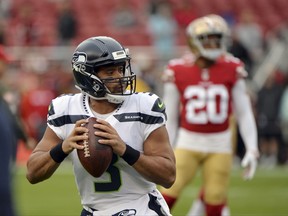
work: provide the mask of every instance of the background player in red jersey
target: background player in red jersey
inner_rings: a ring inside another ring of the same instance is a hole
[[[210,15],[196,19],[187,26],[187,35],[188,43],[193,55],[189,55],[179,59],[175,59],[170,61],[164,73],[164,99],[168,117],[167,126],[171,140],[174,144],[177,170],[176,181],[170,189],[164,189],[160,190],[171,209],[183,190],[194,178],[198,169],[202,166],[202,189],[198,201],[194,202],[195,207],[188,214],[199,216],[205,212],[207,216],[230,215],[227,205],[227,193],[233,157],[232,130],[230,125],[231,115],[235,116],[246,147],[246,153],[241,164],[245,168],[243,177],[250,180],[256,171],[258,153],[257,138],[257,131],[249,97],[246,91],[244,78],[247,74],[241,61],[226,52],[226,48],[229,34],[229,29],[224,19],[217,15]]]

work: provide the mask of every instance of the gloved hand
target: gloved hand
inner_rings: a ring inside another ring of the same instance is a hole
[[[257,159],[259,155],[258,152],[248,150],[245,155],[241,163],[241,165],[244,169],[245,167],[243,175],[244,180],[251,180],[254,176],[257,166]]]

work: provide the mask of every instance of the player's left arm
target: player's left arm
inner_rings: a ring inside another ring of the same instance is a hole
[[[139,160],[135,163],[133,167],[143,176],[147,179],[157,184],[167,188],[171,187],[174,182],[176,177],[175,158],[173,150],[170,144],[168,135],[167,130],[165,126],[161,126],[152,132],[150,134],[144,143],[144,152],[140,156]]]
[[[233,103],[236,116],[239,127],[239,130],[245,145],[246,149],[246,153],[242,161],[241,165],[246,168],[244,172],[244,179],[252,179],[255,173],[257,165],[257,159],[259,156],[258,144],[257,135],[257,129],[255,119],[252,110],[250,99],[247,93],[246,87],[244,79],[238,79],[235,84],[234,88],[232,90]]]

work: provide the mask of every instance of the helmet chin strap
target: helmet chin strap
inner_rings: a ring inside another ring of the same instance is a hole
[[[123,102],[127,96],[119,95],[112,95],[108,93],[107,93],[105,97],[108,101],[108,102],[116,104],[119,104]]]
[[[126,96],[122,95],[112,95],[108,93],[103,97],[95,97],[88,93],[84,91],[79,87],[76,84],[76,88],[80,90],[82,92],[80,93],[86,94],[91,98],[95,100],[106,100],[111,103],[115,104],[119,104],[123,102],[125,100]]]

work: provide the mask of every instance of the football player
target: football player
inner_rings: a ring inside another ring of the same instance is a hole
[[[160,193],[156,188],[156,184],[168,188],[174,183],[176,174],[174,153],[169,141],[169,137],[165,126],[166,122],[165,106],[157,95],[150,93],[135,93],[135,74],[131,71],[130,56],[127,49],[123,48],[121,44],[112,38],[101,36],[87,39],[78,45],[72,57],[72,68],[77,87],[82,91],[77,94],[63,95],[52,100],[48,114],[47,127],[42,139],[31,155],[27,163],[27,179],[34,184],[49,178],[67,156],[72,160],[75,177],[83,208],[81,216],[105,215],[170,215],[168,206]],[[76,149],[80,150],[85,147],[77,143],[88,139],[87,130],[83,125],[90,116],[97,117],[97,123],[93,126],[103,131],[94,133],[102,138],[99,143],[111,146],[114,153],[111,163],[106,172],[98,178],[93,177],[84,169],[79,160]]]
[[[16,140],[17,135],[15,129],[15,120],[10,108],[3,96],[2,92],[0,90],[0,125],[1,129],[0,132],[1,141],[0,164],[0,179],[1,177],[0,186],[0,203],[1,215],[6,216],[15,216],[16,214],[14,207],[13,194],[13,182],[12,169],[14,164],[11,164],[11,160],[14,163],[14,157],[16,152],[15,150],[17,146],[17,138]],[[3,46],[0,44],[0,77],[1,81],[0,86],[1,90],[4,86],[3,87],[2,79],[6,72],[10,60]]]
[[[167,127],[171,142],[174,146],[176,161],[176,181],[170,189],[161,188],[161,192],[171,209],[187,185],[194,179],[198,169],[202,167],[202,189],[198,200],[189,215],[199,216],[206,213],[207,216],[214,216],[229,215],[229,210],[227,206],[227,193],[233,156],[232,139],[232,128],[229,123],[233,113],[238,122],[241,134],[244,140],[246,148],[246,153],[241,164],[245,167],[244,178],[249,180],[253,177],[257,163],[258,152],[256,127],[249,96],[246,91],[244,78],[247,74],[241,61],[226,52],[229,35],[229,29],[223,18],[217,15],[211,14],[192,21],[187,28],[188,45],[192,52],[179,59],[174,59],[170,61],[164,73],[164,101],[166,105],[167,121]]]

